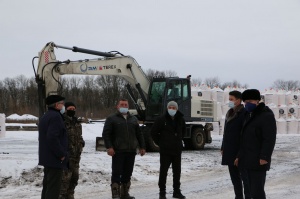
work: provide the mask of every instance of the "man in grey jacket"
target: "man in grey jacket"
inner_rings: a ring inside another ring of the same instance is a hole
[[[129,195],[130,182],[133,170],[135,159],[136,151],[138,148],[142,157],[145,153],[145,145],[144,138],[139,126],[137,118],[129,114],[128,109],[129,105],[127,99],[120,99],[117,106],[118,111],[114,114],[108,117],[105,122],[102,135],[104,139],[105,145],[107,149],[107,154],[112,157],[112,171],[111,184],[112,198],[131,199],[135,198]]]

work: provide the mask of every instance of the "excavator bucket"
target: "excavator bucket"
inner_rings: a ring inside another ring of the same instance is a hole
[[[106,151],[106,148],[104,143],[104,139],[101,137],[96,137],[96,151]]]

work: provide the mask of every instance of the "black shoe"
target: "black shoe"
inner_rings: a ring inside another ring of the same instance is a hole
[[[183,195],[182,194],[180,190],[178,191],[174,191],[173,194],[173,198],[183,199],[187,198]]]
[[[167,199],[166,196],[166,192],[164,191],[160,191],[159,195],[159,199]]]

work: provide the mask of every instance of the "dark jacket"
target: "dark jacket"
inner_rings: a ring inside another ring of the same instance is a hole
[[[39,132],[39,165],[42,165],[46,167],[57,168],[67,168],[67,136],[66,129],[64,123],[63,118],[59,111],[53,108],[49,108],[47,112],[42,116],[39,122],[38,128]],[[60,161],[62,157],[66,157],[64,161]]]
[[[106,119],[105,124],[103,130],[102,136],[104,140],[106,148],[110,148],[112,147],[115,151],[116,152],[136,152],[137,148],[141,148],[145,149],[145,143],[144,138],[139,126],[137,118],[129,114],[127,114],[127,118],[125,119],[121,113],[117,112]]]
[[[238,156],[239,158],[239,164],[243,167],[254,170],[269,170],[271,163],[271,157],[275,146],[277,129],[276,128],[276,121],[273,113],[264,103],[260,103],[254,110],[252,113],[248,113],[246,116],[242,131],[241,140],[241,146],[240,151]],[[269,163],[261,166],[259,163],[260,159],[266,160]]]
[[[153,139],[155,143],[159,145],[161,154],[165,154],[174,155],[181,154],[183,146],[182,142],[183,136],[186,130],[186,124],[183,115],[180,111],[177,111],[174,117],[174,121],[171,117],[167,112],[163,115],[157,118],[154,123],[151,129],[151,134]]]
[[[80,156],[82,152],[83,146],[84,148],[85,143],[82,136],[82,126],[80,122],[78,121],[76,117],[70,117],[65,113],[64,115],[63,113],[65,126],[66,127],[68,140],[68,152],[69,158],[81,159],[80,158]]]
[[[229,109],[226,115],[224,127],[224,131],[222,144],[221,149],[223,151],[222,160],[222,165],[234,165],[234,161],[237,157],[240,145],[240,137],[246,112],[244,107],[242,106],[244,105],[240,105],[233,108]]]

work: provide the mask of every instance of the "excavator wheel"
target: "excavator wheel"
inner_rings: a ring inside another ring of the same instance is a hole
[[[203,129],[198,127],[194,129],[193,128],[191,139],[192,148],[195,150],[203,149],[205,144],[206,137]]]

